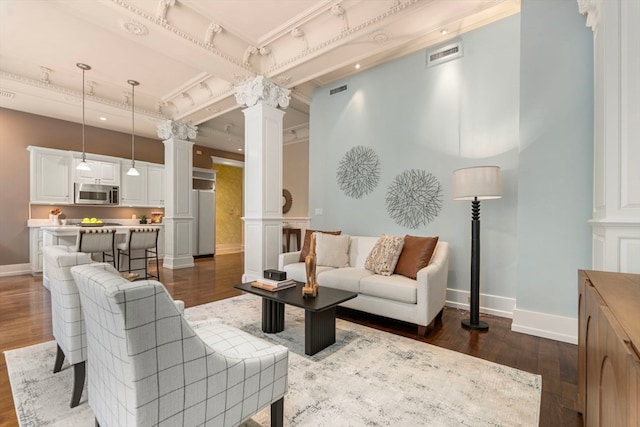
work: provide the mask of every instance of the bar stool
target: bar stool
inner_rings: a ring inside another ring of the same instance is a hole
[[[155,278],[160,282],[160,275],[157,242],[159,229],[156,227],[138,227],[129,229],[125,242],[117,244],[119,263],[121,272],[126,271],[130,274],[134,271],[144,270],[144,279]],[[155,259],[157,275],[150,274],[148,268],[148,261]],[[132,268],[131,261],[144,260],[144,267],[136,267]],[[127,268],[123,270],[123,257],[127,257],[128,261]],[[144,251],[138,257],[133,251]]]
[[[87,228],[85,229],[80,229],[79,232],[75,249],[76,252],[80,252],[93,254],[98,253],[102,253],[102,262],[107,262],[107,258],[110,258],[110,262],[117,268],[115,253],[115,237],[116,229],[110,228]]]

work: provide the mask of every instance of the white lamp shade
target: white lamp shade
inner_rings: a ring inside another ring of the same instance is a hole
[[[500,168],[496,166],[480,166],[455,170],[453,173],[453,189],[452,191],[454,200],[495,199],[502,197],[502,184]]]
[[[133,166],[128,170],[127,175],[130,176],[138,176],[140,175],[136,168]]]

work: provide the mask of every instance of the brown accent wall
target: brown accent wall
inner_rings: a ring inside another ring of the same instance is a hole
[[[0,108],[0,266],[25,263],[29,263],[29,232],[26,224],[31,211],[32,218],[48,218],[48,206],[33,206],[30,210],[29,199],[29,152],[25,149],[29,145],[82,152],[81,124],[49,118],[8,109]],[[131,156],[131,135],[119,132],[87,126],[85,130],[85,151],[91,153],[126,158]],[[143,215],[159,209],[151,209],[116,207],[100,207],[58,206],[71,218],[90,216],[105,218],[130,218],[132,214]],[[160,140],[136,136],[136,160],[164,164],[164,145]],[[241,160],[244,156],[194,145],[194,150],[200,150],[203,154],[194,157],[194,167],[212,168],[211,155]]]

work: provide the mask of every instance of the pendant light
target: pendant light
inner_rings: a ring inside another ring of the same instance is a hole
[[[139,85],[139,82],[132,80],[127,81],[132,87],[132,97],[131,101],[132,111],[132,145],[131,143],[132,151],[132,161],[131,166],[126,175],[133,176],[139,176],[139,173],[135,167],[135,160],[134,156],[135,148],[134,122],[134,117],[135,95],[135,86]]]
[[[82,70],[82,158],[81,162],[77,164],[76,169],[83,171],[89,171],[91,170],[90,166],[86,163],[85,146],[85,71],[92,69],[89,65],[82,63],[77,63],[76,66]]]

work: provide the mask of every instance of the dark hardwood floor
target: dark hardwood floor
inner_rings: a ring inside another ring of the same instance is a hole
[[[505,365],[542,375],[543,385],[540,415],[540,427],[583,426],[582,417],[577,411],[577,346],[518,333],[511,332],[511,319],[481,315],[482,320],[490,324],[489,332],[467,331],[460,326],[461,320],[469,315],[465,311],[445,307],[442,319],[424,338],[418,336],[416,326],[346,309],[339,309],[338,316],[344,319]],[[0,351],[12,349],[52,340],[50,296],[48,291],[43,287],[41,277],[24,276],[0,277]],[[178,270],[161,269],[162,281],[175,299],[182,299],[187,307],[240,295],[232,286],[240,282],[243,269],[243,254],[228,254],[197,260],[195,268]],[[18,426],[4,356],[0,361],[0,426]]]

